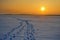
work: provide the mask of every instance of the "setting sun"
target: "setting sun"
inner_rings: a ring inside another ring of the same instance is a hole
[[[39,9],[42,11],[45,11],[46,8],[43,6]]]

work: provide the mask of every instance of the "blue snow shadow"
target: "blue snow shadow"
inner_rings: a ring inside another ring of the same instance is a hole
[[[12,40],[18,37],[19,37],[19,39],[22,40],[22,39],[20,39],[21,35],[19,36],[17,36],[19,32],[20,34],[23,29],[24,31],[24,27],[26,27],[26,29],[23,36],[23,39],[24,40],[36,40],[34,36],[35,31],[33,27],[33,24],[29,23],[29,21],[28,20],[24,20],[16,18],[19,22],[20,21],[19,23],[20,25],[14,28],[9,32],[6,33],[8,34],[2,34],[0,38],[0,40]],[[19,30],[17,33],[12,33],[15,31],[16,31]],[[25,25],[24,26],[24,24],[25,24]]]

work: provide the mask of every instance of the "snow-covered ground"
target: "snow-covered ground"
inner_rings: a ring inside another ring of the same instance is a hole
[[[0,15],[0,40],[60,40],[60,16],[35,16],[21,15]]]

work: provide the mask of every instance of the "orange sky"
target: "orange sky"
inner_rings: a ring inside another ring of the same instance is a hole
[[[47,14],[45,15],[50,14],[56,15],[54,14],[60,15],[60,0],[0,0],[0,12],[5,13],[17,13],[15,14],[20,13],[26,13],[24,14],[28,13],[35,14],[33,13],[38,14],[36,13],[41,14]],[[43,6],[46,7],[46,10],[43,12],[42,13],[40,9],[42,5]]]

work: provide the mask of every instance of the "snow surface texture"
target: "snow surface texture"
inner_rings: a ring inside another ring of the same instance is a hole
[[[0,40],[60,40],[60,16],[47,16],[43,17],[37,16],[29,16],[15,15],[0,15]]]

